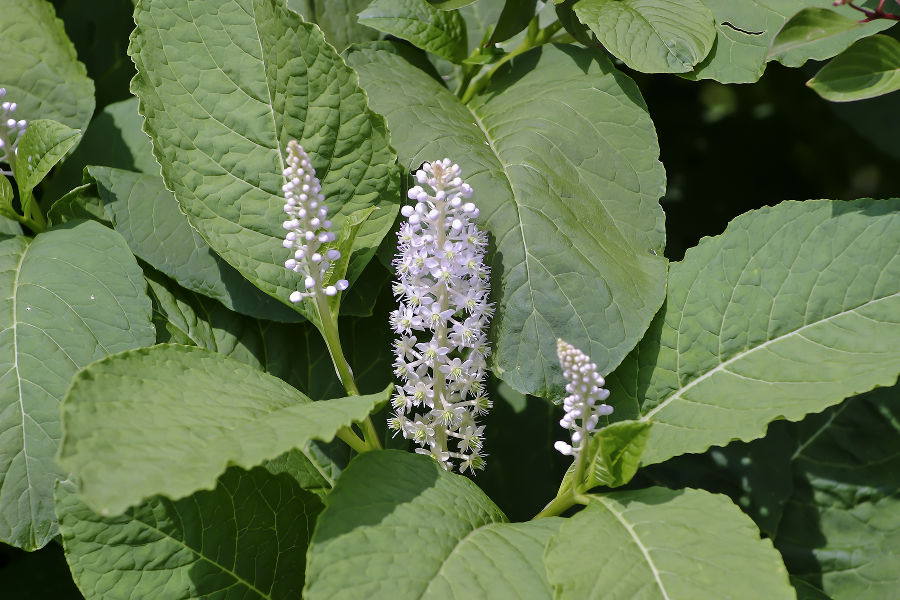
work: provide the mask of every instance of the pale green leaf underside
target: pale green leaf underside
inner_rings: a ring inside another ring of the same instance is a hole
[[[389,450],[364,454],[355,459],[341,475],[319,520],[309,553],[307,585],[303,597],[310,599],[368,598],[372,600],[504,598],[545,599],[552,597],[542,563],[543,548],[563,520],[547,519],[535,522],[508,524],[501,511],[468,478],[445,472],[429,457]]]
[[[654,128],[634,83],[612,67],[600,51],[546,45],[514,59],[512,69],[494,76],[496,87],[464,106],[445,88],[392,52],[364,48],[349,54],[348,61],[358,71],[373,107],[387,117],[403,166],[415,170],[422,162],[448,157],[460,164],[464,177],[475,189],[473,200],[481,209],[480,225],[489,231],[493,247],[491,284],[500,303],[492,324],[494,372],[516,389],[543,396],[561,396],[563,383],[556,355],[556,340],[560,337],[589,352],[604,373],[614,367],[643,334],[664,293],[663,214],[657,202],[665,186]]]
[[[706,239],[669,268],[668,299],[643,340],[609,379],[616,416],[654,421],[643,463],[652,464],[682,453],[696,452],[737,439],[748,440],[763,436],[768,422],[781,416],[792,421],[879,385],[893,384],[900,367],[900,200],[862,200],[849,202],[820,200],[786,203],[744,214],[730,223],[723,235]]]
[[[800,67],[808,60],[824,60],[832,57],[843,51],[855,41],[883,30],[893,25],[891,20],[876,20],[861,24],[859,19],[845,16],[827,8],[806,8],[789,19],[778,33],[768,51],[767,60],[776,60],[789,67]]]
[[[432,6],[425,0],[374,0],[359,16],[360,23],[410,42],[421,49],[431,52],[449,61],[458,63],[465,59],[468,52],[467,35],[465,23],[458,11],[442,11]]]
[[[93,512],[68,486],[60,485],[56,492],[62,540],[74,579],[86,597],[110,600],[145,598],[176,600],[207,598],[230,600],[299,598],[304,578],[305,553],[321,504],[316,497],[303,489],[287,475],[273,475],[260,467],[246,472],[233,466],[220,477],[214,490],[198,492],[177,502],[159,497],[153,498],[117,517],[102,517]]]
[[[95,182],[108,219],[125,238],[134,254],[188,289],[221,302],[225,307],[250,316],[286,322],[302,320],[296,312],[260,291],[215,253],[197,231],[192,228],[171,192],[167,190],[159,174],[147,174],[106,167],[88,166],[88,173]]]
[[[804,8],[825,6],[848,18],[859,20],[861,14],[846,6],[832,7],[830,2],[819,0],[700,0],[713,12],[717,30],[716,42],[706,59],[696,66],[695,70],[684,75],[691,79],[713,79],[723,83],[750,83],[758,80],[766,68],[768,49],[776,35],[789,18]]]
[[[61,434],[59,405],[74,374],[82,367],[111,353],[154,343],[150,317],[150,304],[140,270],[120,235],[91,221],[46,232],[34,238],[0,237],[0,435],[0,540],[29,550],[43,546],[57,533],[53,504],[53,485],[66,474],[54,461]]]
[[[19,120],[52,119],[75,129],[85,130],[92,115],[95,105],[93,81],[87,77],[84,65],[78,62],[75,49],[65,32],[62,21],[57,18],[52,4],[45,0],[0,0],[0,44],[3,68],[0,72],[0,86],[7,89],[5,101],[18,103],[18,108],[14,115]]]
[[[652,600],[692,600],[700,598],[729,598],[734,600],[795,599],[794,591],[788,582],[787,572],[770,540],[761,540],[756,525],[726,497],[694,489],[677,490],[656,487],[640,490],[591,496],[591,502],[584,510],[564,522],[549,544],[545,557],[547,572],[559,600]]]
[[[785,506],[775,542],[792,573],[820,587],[833,599],[879,600],[893,596],[900,585],[897,550],[900,546],[900,392],[900,386],[879,389],[848,401],[821,414],[811,416],[795,426],[797,447],[791,461],[795,492]]]
[[[367,108],[365,94],[357,86],[356,77],[324,39],[321,31],[275,0],[145,0],[135,11],[137,27],[128,49],[139,71],[132,83],[165,180],[194,227],[220,256],[265,292],[289,305],[288,295],[301,284],[301,276],[284,269],[282,175],[284,150],[290,138],[299,140],[309,154],[321,183],[337,230],[347,215],[372,205],[379,207],[360,231],[350,267],[351,281],[359,274],[394,221],[398,198],[395,159],[383,120]]]
[[[838,102],[854,101],[883,95],[900,89],[900,42],[886,35],[877,35],[859,40],[823,67],[807,84],[811,88],[826,99]]]
[[[28,195],[43,179],[48,173],[80,139],[81,132],[56,121],[44,119],[39,119],[29,123],[25,132],[21,137],[18,144],[14,174],[22,198]]]
[[[607,50],[635,70],[650,73],[680,73],[689,71],[707,56],[717,35],[712,13],[698,0],[582,0],[573,7],[579,20],[590,28]]]
[[[376,404],[385,399],[389,392],[314,402],[281,380],[244,364],[200,348],[175,345],[162,345],[123,353],[91,365],[74,380],[63,405],[64,434],[58,462],[80,478],[82,498],[98,512],[117,514],[147,497],[158,494],[178,499],[200,489],[210,489],[228,464],[250,468],[293,448],[303,448],[312,439],[330,441],[341,427],[363,420]]]

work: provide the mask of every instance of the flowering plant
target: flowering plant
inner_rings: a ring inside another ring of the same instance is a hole
[[[514,0],[99,0],[90,12],[72,0],[0,0],[0,289],[0,589],[11,597],[98,598],[699,598],[890,597],[898,585],[893,561],[897,522],[897,376],[900,371],[900,199],[778,201],[786,196],[895,196],[897,145],[886,117],[876,131],[845,106],[848,125],[832,118],[821,97],[844,101],[889,93],[897,82],[865,74],[893,69],[892,11],[878,2],[798,2],[795,16],[751,2],[620,0],[525,2]],[[790,67],[834,57],[800,94],[795,70],[775,69],[758,83],[769,60]],[[791,165],[759,174],[761,155]]]

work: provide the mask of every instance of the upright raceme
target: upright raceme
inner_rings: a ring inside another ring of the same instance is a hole
[[[11,116],[17,108],[17,103],[5,100],[6,92],[6,88],[0,88],[0,132],[0,163],[11,165],[16,154],[18,142],[27,127],[27,122],[24,120],[17,120]],[[0,173],[8,175],[12,175],[11,170],[5,170],[0,167]]]
[[[597,371],[597,367],[585,353],[559,338],[557,345],[557,355],[567,382],[566,389],[567,395],[563,403],[565,414],[560,422],[561,426],[572,431],[572,445],[558,440],[553,446],[563,454],[577,457],[587,442],[590,433],[596,431],[600,416],[610,415],[613,411],[613,407],[603,403],[611,393],[602,387],[606,382]]]
[[[395,343],[395,374],[403,380],[392,401],[395,412],[389,423],[390,428],[419,444],[416,452],[433,455],[447,470],[455,466],[461,471],[484,468],[482,447],[484,427],[477,424],[477,416],[486,413],[491,405],[484,388],[486,358],[489,352],[486,331],[494,307],[487,301],[489,291],[488,270],[483,261],[488,237],[473,223],[479,212],[473,203],[463,201],[472,195],[472,188],[461,180],[459,166],[446,159],[424,164],[416,174],[418,184],[407,193],[416,204],[402,207],[401,214],[408,219],[400,227],[398,249],[394,263],[399,279],[394,286],[394,294],[400,298],[400,307],[391,313],[391,326],[399,336]]]
[[[284,247],[293,251],[292,257],[285,261],[286,268],[303,276],[303,289],[293,292],[290,296],[291,302],[298,302],[321,291],[330,297],[348,288],[348,282],[342,279],[331,285],[323,286],[328,267],[342,255],[337,249],[325,246],[335,241],[335,234],[330,231],[331,222],[327,217],[328,210],[321,189],[321,185],[307,154],[297,141],[291,140],[288,144],[285,161],[283,190],[285,197],[284,211],[289,218],[282,225],[288,232],[283,243]]]

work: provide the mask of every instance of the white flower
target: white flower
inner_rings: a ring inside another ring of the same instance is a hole
[[[600,416],[610,415],[613,411],[613,407],[603,403],[611,393],[601,387],[606,383],[597,371],[597,367],[586,354],[559,338],[557,345],[558,358],[567,382],[566,391],[569,395],[564,399],[563,405],[566,412],[560,422],[561,426],[572,431],[572,445],[558,440],[553,447],[565,455],[577,456],[588,442],[589,434],[596,431]]]
[[[0,104],[0,163],[11,164],[11,158],[16,156],[18,142],[27,127],[27,122],[24,120],[17,120],[12,117],[12,113],[17,109],[17,103],[8,101],[3,101]],[[5,99],[6,94],[6,88],[0,88],[0,101]],[[12,171],[8,170],[0,169],[0,174],[8,175],[12,175]]]
[[[487,237],[473,222],[479,213],[474,203],[462,201],[472,196],[472,188],[461,180],[459,166],[445,159],[426,164],[415,174],[418,184],[407,193],[416,204],[402,207],[401,212],[406,219],[398,233],[398,253],[394,261],[399,280],[392,287],[401,304],[391,315],[391,326],[400,337],[395,346],[395,371],[404,381],[392,403],[395,413],[388,421],[389,428],[422,446],[415,451],[433,456],[443,467],[475,470],[484,468],[482,445],[484,427],[477,424],[476,417],[487,412],[491,405],[483,390],[488,349],[486,331],[493,309],[489,301],[488,267],[483,263]]]
[[[285,198],[284,211],[289,218],[282,225],[288,232],[283,243],[284,247],[292,251],[292,256],[285,263],[286,268],[302,276],[304,289],[293,292],[290,296],[291,302],[299,302],[304,298],[313,296],[320,290],[330,297],[348,288],[348,281],[341,279],[333,285],[323,286],[325,275],[330,265],[342,256],[337,249],[328,247],[335,239],[335,234],[330,231],[332,223],[327,217],[328,209],[324,203],[325,199],[321,191],[321,185],[307,154],[295,139],[288,142],[283,190]]]

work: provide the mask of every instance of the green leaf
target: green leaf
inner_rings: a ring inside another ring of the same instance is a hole
[[[811,88],[824,98],[836,102],[845,102],[876,97],[900,89],[900,42],[886,35],[877,35],[859,40],[823,67],[807,84]]]
[[[12,205],[14,198],[14,191],[8,178],[4,175],[0,174],[0,205],[12,211]]]
[[[257,598],[266,599],[299,598],[304,579],[305,553],[321,504],[316,496],[304,490],[288,475],[274,475],[261,468],[245,471],[232,467],[221,476],[212,491],[201,491],[179,501],[159,497],[153,498],[117,517],[100,517],[63,485],[57,487],[57,504],[64,547],[75,580],[87,598],[123,599],[144,598],[186,599],[193,598]]]
[[[893,596],[900,585],[896,554],[900,538],[900,408],[900,386],[880,389],[847,401],[820,414],[812,415],[792,427],[796,445],[793,454],[788,456],[794,483],[794,493],[786,505],[775,541],[790,571],[808,583],[814,584],[835,599],[879,600]]]
[[[633,69],[648,73],[681,73],[690,71],[708,55],[716,36],[715,23],[711,11],[698,0],[581,0],[573,9],[582,23],[588,25],[606,49]]]
[[[356,279],[393,223],[398,209],[398,180],[394,169],[395,159],[383,119],[367,109],[365,93],[357,86],[356,78],[315,26],[307,23],[277,0],[201,0],[188,3],[184,0],[149,0],[141,3],[135,13],[137,26],[129,50],[139,71],[132,83],[165,180],[194,227],[215,252],[266,293],[289,305],[288,295],[302,282],[299,275],[284,269],[282,169],[286,143],[295,138],[306,148],[320,180],[337,230],[349,214],[372,205],[378,208],[358,234],[347,279]],[[249,45],[235,44],[235,36],[252,41]]]
[[[178,499],[200,489],[210,489],[228,464],[251,468],[292,448],[303,448],[310,439],[331,440],[340,428],[362,420],[391,393],[389,388],[378,394],[315,402],[280,380],[227,357],[203,349],[176,345],[160,345],[115,355],[84,369],[73,381],[62,407],[64,434],[58,462],[80,479],[82,498],[101,514],[116,514],[150,496],[159,494]]]
[[[73,129],[59,122],[43,119],[29,122],[25,132],[19,141],[14,168],[14,175],[22,198],[30,197],[31,192],[78,141],[81,137],[81,131]]]
[[[295,322],[302,319],[297,313],[263,293],[251,284],[236,270],[219,257],[189,223],[174,197],[158,174],[146,174],[105,167],[87,167],[87,180],[95,182],[108,220],[126,240],[133,253],[186,288],[219,301],[226,307],[240,313],[256,317],[285,322]]]
[[[89,165],[99,165],[158,175],[160,168],[152,153],[152,147],[147,134],[142,131],[143,119],[138,111],[138,98],[130,99],[105,106],[91,122],[76,149],[72,152],[47,181],[44,197],[54,201],[82,183],[83,169]]]
[[[732,221],[722,235],[705,239],[669,270],[668,299],[643,340],[608,380],[615,417],[654,422],[643,464],[652,464],[683,453],[700,452],[711,446],[761,437],[768,422],[779,417],[793,421],[875,386],[893,383],[900,368],[900,237],[900,200],[862,200],[848,202],[824,200],[786,203],[746,213]]]
[[[308,554],[308,574],[304,597],[313,600],[320,598],[417,599],[472,598],[551,598],[551,594],[542,563],[542,555],[547,541],[560,526],[562,518],[509,525],[501,511],[469,479],[444,471],[434,460],[424,456],[389,450],[364,454],[351,461],[328,498],[328,505],[321,515]]]
[[[614,68],[601,51],[549,45],[522,54],[494,76],[494,85],[465,105],[439,83],[398,56],[383,50],[361,49],[350,53],[348,60],[357,71],[373,106],[387,117],[404,167],[414,169],[423,162],[448,157],[460,164],[464,177],[475,189],[474,201],[482,211],[479,225],[488,230],[495,249],[491,256],[492,282],[499,308],[492,324],[494,372],[516,389],[537,395],[562,397],[564,383],[556,355],[556,340],[561,337],[586,350],[604,373],[614,368],[640,338],[663,298],[666,261],[661,257],[664,240],[662,211],[657,203],[665,185],[654,128],[635,83]]]
[[[837,55],[857,40],[888,28],[894,23],[887,20],[876,20],[864,23],[855,18],[850,18],[826,8],[813,7],[802,10],[788,20],[780,30],[772,42],[767,54],[766,60],[776,60],[789,67],[800,67],[808,60],[824,60]]]
[[[352,249],[357,235],[364,224],[374,211],[376,207],[371,207],[354,212],[344,221],[339,237],[334,241],[334,247],[340,251],[340,258],[331,265],[323,281],[323,285],[334,284],[346,276]],[[343,291],[329,298],[328,302],[334,317],[339,313]],[[377,290],[371,290],[373,295]]]
[[[806,7],[819,7],[830,4],[817,0],[701,0],[714,14],[717,32],[716,41],[710,54],[691,72],[683,76],[690,79],[713,79],[723,83],[749,83],[757,81],[765,70],[769,48],[777,34],[790,17]],[[852,19],[859,19],[860,14],[847,6],[831,7],[837,13]]]
[[[439,10],[451,10],[463,7],[474,3],[477,0],[428,0],[429,3]]]
[[[370,4],[371,0],[327,0],[314,2],[315,21],[321,28],[327,41],[333,45],[338,51],[342,51],[352,43],[361,43],[378,39],[380,36],[379,32],[358,22],[358,14]]]
[[[586,490],[598,486],[617,487],[627,484],[636,473],[650,434],[650,423],[637,421],[621,421],[605,427],[591,437],[586,466],[585,479],[582,484]]]
[[[432,6],[425,0],[374,0],[359,16],[360,22],[370,27],[408,41],[418,47],[455,63],[463,62],[468,53],[468,45],[465,24],[458,11],[442,11]]]
[[[5,374],[0,382],[0,540],[29,550],[41,547],[57,534],[52,498],[54,481],[67,475],[54,461],[61,434],[59,404],[74,374],[82,367],[111,353],[154,343],[149,307],[141,272],[121,236],[91,221],[43,232],[35,237],[0,237],[0,314],[3,322],[0,337],[0,372]]]
[[[506,0],[487,45],[499,43],[507,40],[526,29],[538,11],[537,0]]]
[[[3,69],[0,73],[0,86],[7,89],[6,101],[18,103],[16,118],[25,120],[48,119],[57,121],[75,129],[85,130],[94,110],[94,83],[87,77],[85,66],[78,61],[75,49],[66,35],[62,21],[57,19],[52,4],[44,0],[0,0],[0,46],[3,50]]]
[[[795,599],[794,591],[788,582],[787,572],[770,540],[761,539],[754,523],[725,497],[698,490],[673,490],[656,487],[642,490],[593,495],[587,508],[564,522],[547,547],[545,559],[548,576],[555,589],[554,598],[625,600],[636,598],[676,600],[702,598],[761,599]]]

